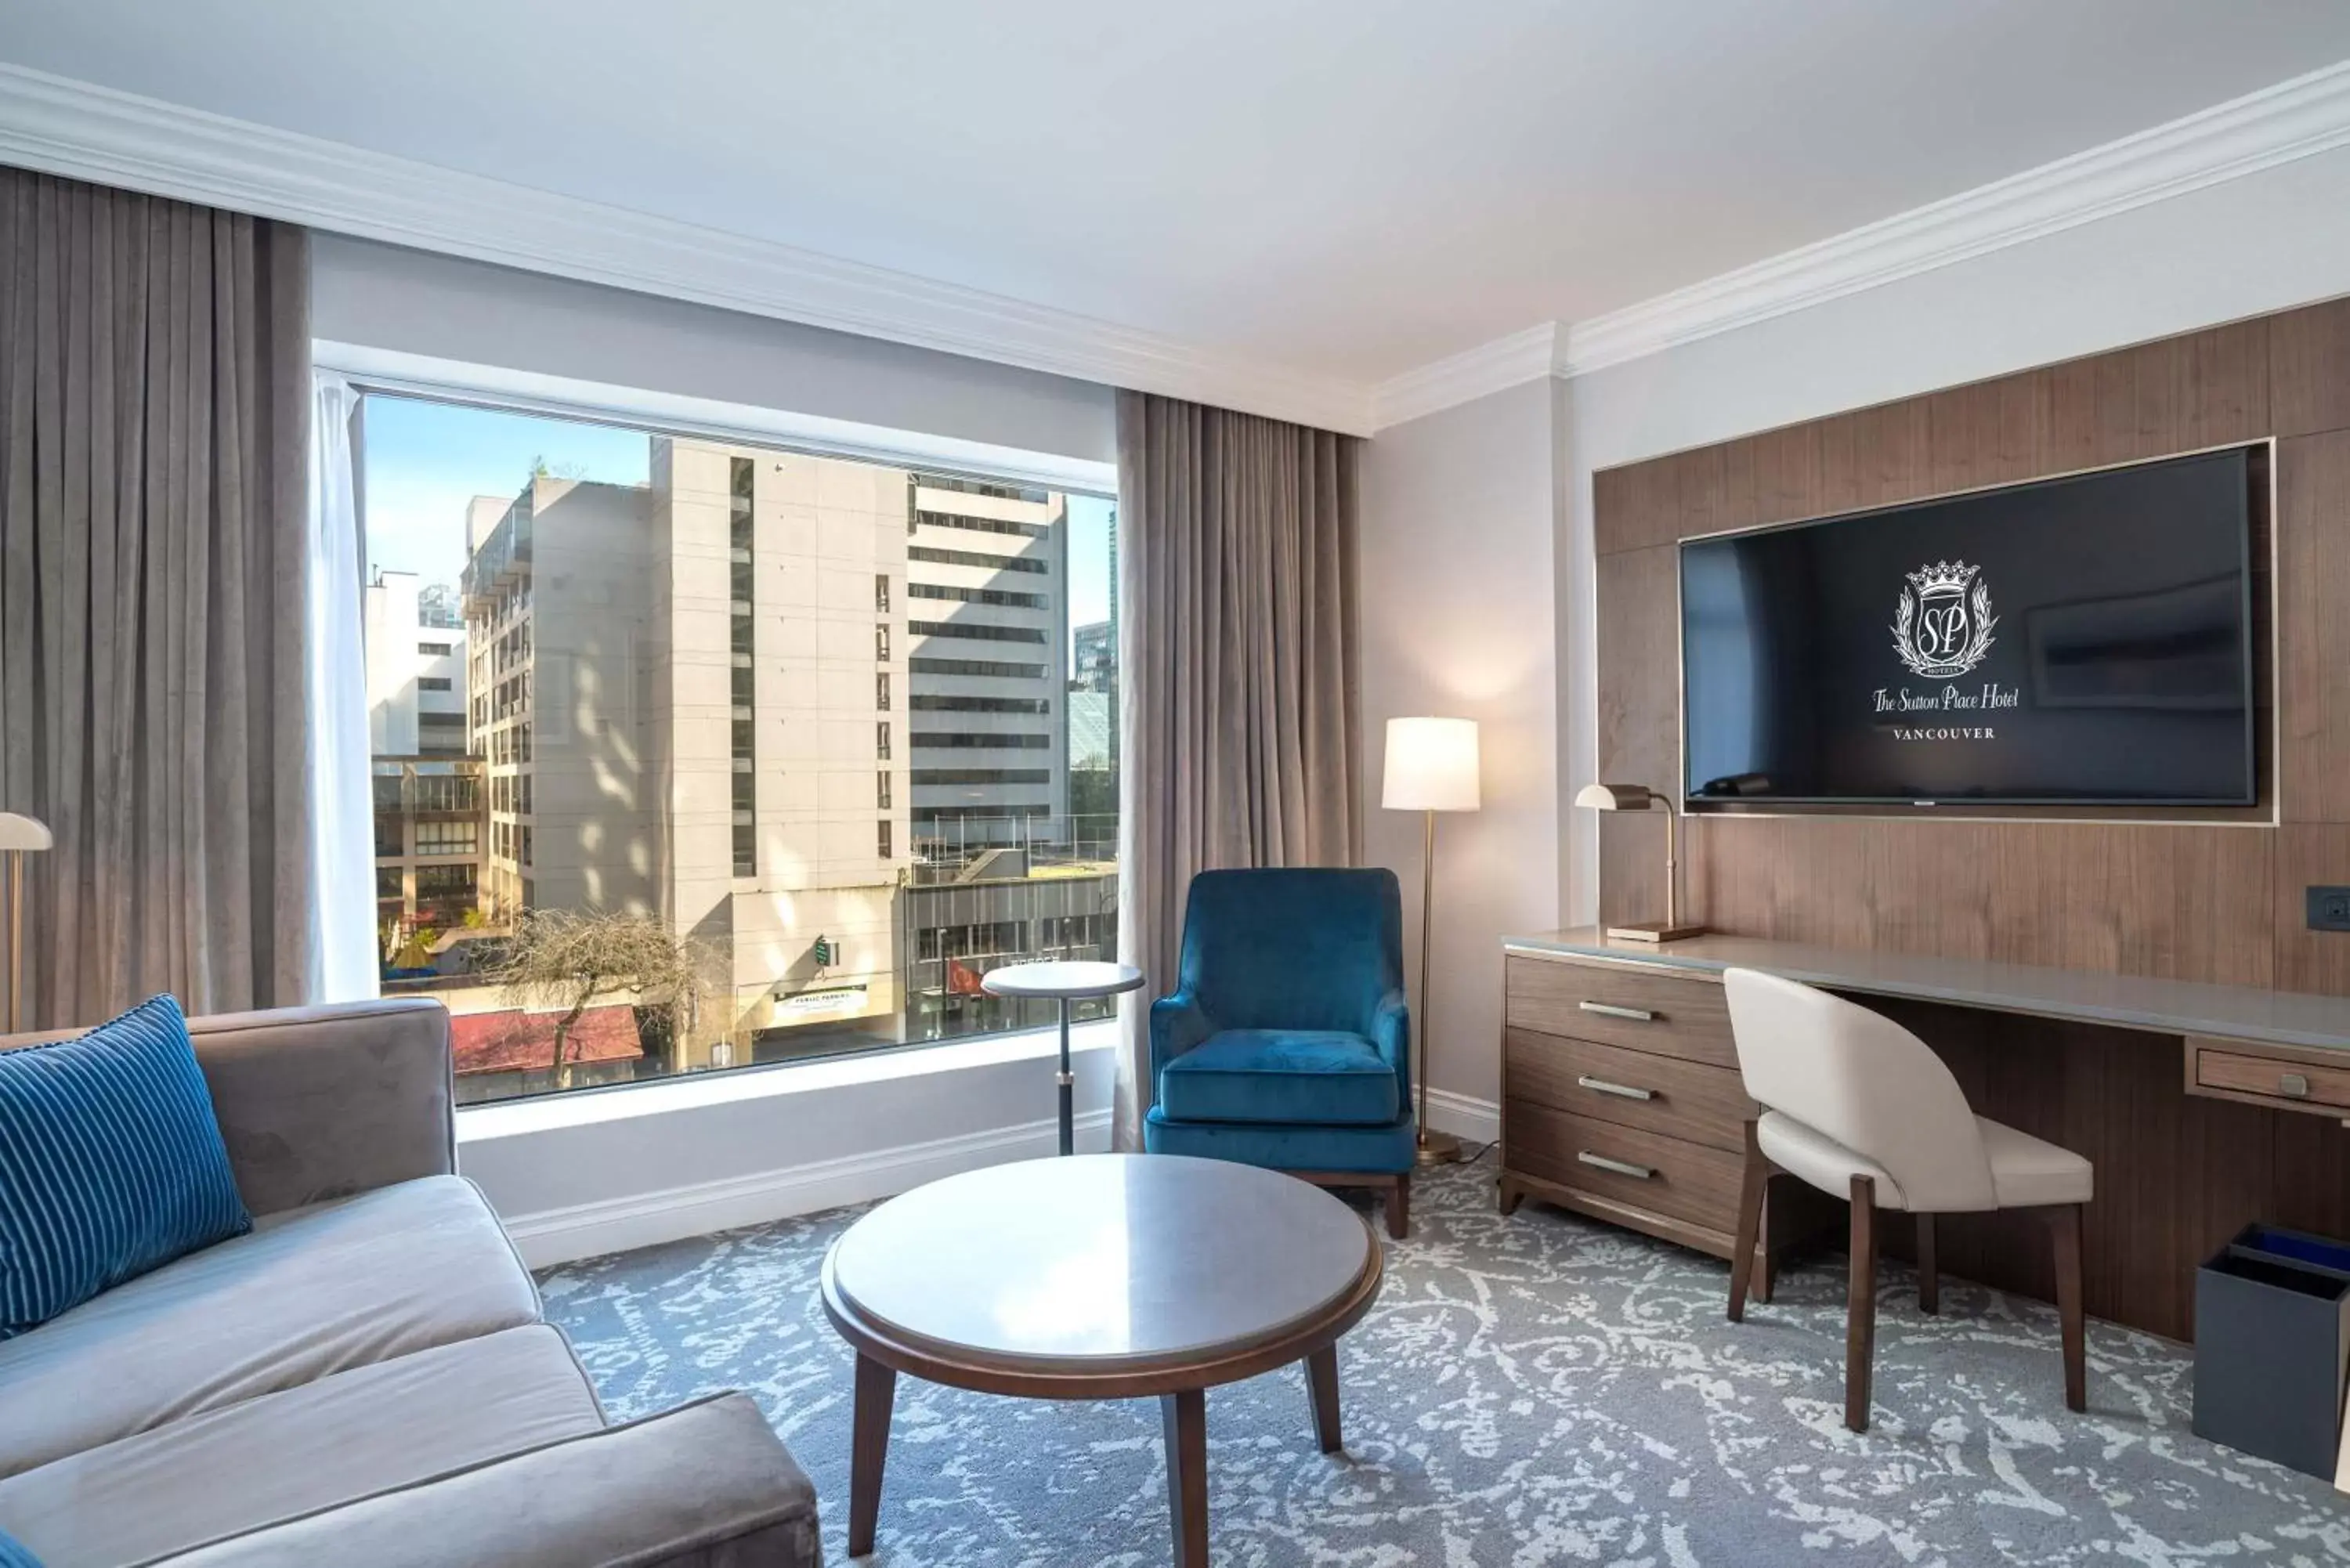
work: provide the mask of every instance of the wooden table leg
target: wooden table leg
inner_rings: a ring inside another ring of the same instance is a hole
[[[1163,1433],[1176,1568],[1207,1568],[1209,1561],[1204,1390],[1190,1389],[1161,1396]]]
[[[1339,1387],[1336,1348],[1335,1344],[1311,1354],[1305,1361],[1310,1404],[1320,1450],[1326,1454],[1339,1452],[1342,1447]]]
[[[891,1417],[896,1373],[884,1364],[859,1354],[856,1364],[852,1426],[852,1460],[847,1549],[849,1556],[865,1556],[873,1552]]]

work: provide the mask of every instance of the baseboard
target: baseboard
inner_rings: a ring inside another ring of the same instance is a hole
[[[1431,1130],[1450,1133],[1472,1146],[1496,1142],[1500,1136],[1500,1107],[1496,1102],[1431,1087],[1428,1091],[1428,1124]]]
[[[887,1197],[958,1172],[1016,1159],[1050,1156],[1057,1149],[1057,1123],[1048,1119],[932,1141],[893,1147],[861,1155],[525,1214],[500,1216],[527,1266],[538,1268]],[[1074,1122],[1079,1152],[1105,1152],[1109,1145],[1109,1111],[1103,1109],[1080,1114]]]

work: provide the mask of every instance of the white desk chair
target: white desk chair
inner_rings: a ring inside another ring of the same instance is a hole
[[[1753,971],[1732,969],[1725,973],[1725,988],[1745,1090],[1763,1108],[1746,1127],[1746,1152],[1728,1316],[1742,1322],[1768,1179],[1783,1172],[1851,1203],[1846,1425],[1855,1432],[1866,1429],[1873,1355],[1877,1208],[1909,1211],[1915,1219],[1921,1310],[1938,1311],[1933,1215],[2026,1208],[2043,1210],[2054,1232],[2067,1406],[2085,1409],[2081,1265],[2081,1210],[2093,1194],[2093,1168],[2081,1157],[1973,1113],[1948,1067],[1921,1040],[1889,1019],[1818,989]]]

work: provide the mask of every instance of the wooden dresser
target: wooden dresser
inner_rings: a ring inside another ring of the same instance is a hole
[[[1506,953],[1500,1199],[1505,1212],[1528,1195],[1725,1258],[1731,1256],[1742,1166],[1743,1124],[1754,1110],[1740,1078],[1722,984],[1716,974],[1666,972],[1653,962],[1513,950]],[[1785,1244],[1787,1223],[1774,1227],[1767,1211],[1761,1247],[1767,1255]]]

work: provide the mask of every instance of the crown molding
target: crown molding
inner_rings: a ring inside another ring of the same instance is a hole
[[[2350,61],[2345,61],[2064,159],[1560,329],[1546,324],[1386,380],[1373,389],[1373,422],[1383,428],[1544,376],[1580,376],[1818,305],[2350,144]]]
[[[1377,384],[1371,394],[1372,423],[1381,430],[1533,380],[1564,373],[1566,329],[1562,323],[1545,323],[1413,369]]]
[[[1782,316],[2350,144],[2350,61],[2344,61],[2134,134],[1575,325],[1567,332],[1564,374],[1580,375]]]
[[[390,156],[0,63],[0,162],[380,241],[769,317],[1123,388],[1151,391],[1359,435],[1372,429],[1367,389],[1201,348],[1166,337],[910,275]]]

